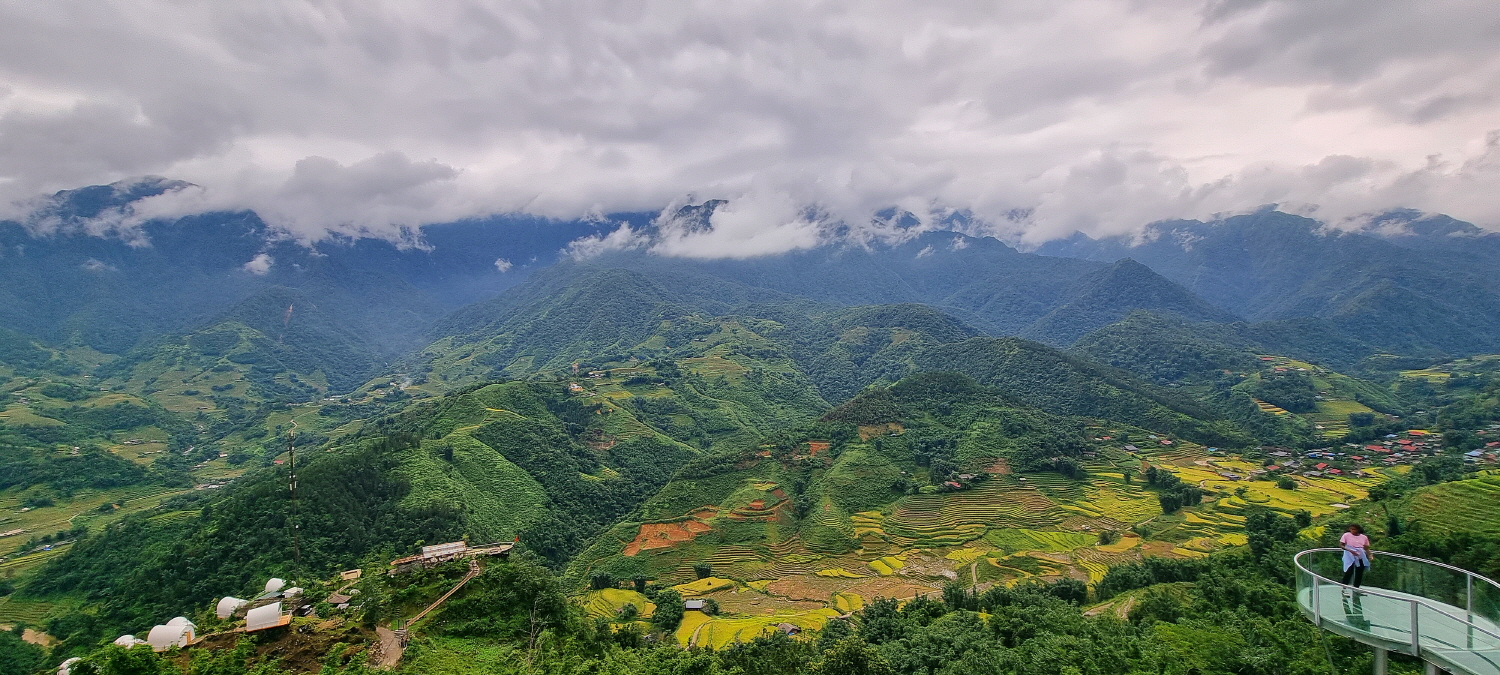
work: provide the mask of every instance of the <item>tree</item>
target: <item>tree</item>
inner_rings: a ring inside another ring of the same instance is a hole
[[[1053,596],[1076,605],[1081,605],[1087,602],[1088,594],[1088,587],[1086,582],[1077,579],[1065,578],[1046,585],[1046,591]]]
[[[1100,531],[1098,535],[1098,543],[1101,545],[1110,545],[1116,543],[1119,539],[1119,533],[1114,530],[1106,529]]]
[[[614,587],[614,579],[609,573],[603,572],[593,574],[590,578],[590,585],[593,590],[601,590]]]
[[[1289,477],[1283,476],[1277,479],[1276,484],[1277,488],[1285,490],[1295,490],[1297,487],[1297,483]]]
[[[1158,622],[1175,622],[1185,614],[1185,604],[1169,586],[1155,586],[1146,590],[1141,596],[1138,604],[1129,610],[1128,617],[1131,622],[1136,624]]]
[[[713,569],[710,563],[700,562],[693,565],[694,572],[698,579],[703,579],[713,576]]]
[[[819,675],[890,675],[894,673],[893,669],[879,654],[877,650],[857,637],[848,637],[840,641],[824,654],[823,658],[814,665],[813,672]]]
[[[680,624],[684,615],[683,598],[677,591],[670,589],[662,589],[656,593],[652,599],[657,606],[650,620],[653,626],[663,632],[674,632]]]
[[[81,675],[176,675],[178,671],[170,662],[160,657],[149,649],[141,648],[127,648],[111,645],[103,650],[88,657],[73,668],[72,672]]]
[[[978,599],[974,592],[957,582],[950,582],[944,585],[942,592],[944,602],[950,610],[978,610]]]
[[[1257,558],[1263,558],[1279,543],[1294,541],[1299,535],[1299,528],[1295,520],[1278,514],[1267,509],[1257,508],[1247,514],[1245,525],[1249,548]]]
[[[24,630],[20,625],[13,630],[0,632],[0,673],[10,674],[14,673],[19,674],[32,673],[41,669],[45,663],[45,654],[42,649],[22,640],[20,633]]]

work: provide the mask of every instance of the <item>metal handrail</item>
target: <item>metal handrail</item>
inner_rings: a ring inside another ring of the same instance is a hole
[[[1481,580],[1500,590],[1500,583],[1471,571],[1458,567],[1439,562],[1397,553],[1380,551],[1369,551],[1374,556],[1378,556],[1398,558],[1444,568],[1465,574],[1468,578]],[[1342,548],[1321,548],[1317,549],[1311,549],[1303,552],[1324,551],[1342,551]]]
[[[1354,587],[1327,578],[1308,569],[1301,560],[1304,555],[1311,553],[1344,552],[1342,548],[1329,547],[1303,550],[1294,556],[1294,565],[1315,580],[1311,600],[1315,614],[1321,622],[1321,615],[1316,587],[1323,583],[1364,594],[1409,603],[1412,607],[1412,645],[1419,652],[1416,607],[1419,603],[1431,610],[1499,640],[1500,635],[1475,623],[1470,619],[1453,615],[1443,608],[1452,606],[1426,598],[1409,594],[1397,595],[1380,591],[1384,589],[1371,590],[1361,587]],[[1371,551],[1372,555],[1400,558],[1465,573],[1469,585],[1468,602],[1470,606],[1468,613],[1472,616],[1472,580],[1477,578],[1500,590],[1500,583],[1464,569],[1425,559],[1394,553]]]

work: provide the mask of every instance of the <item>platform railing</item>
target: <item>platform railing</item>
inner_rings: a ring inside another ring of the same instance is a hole
[[[1421,657],[1432,657],[1453,666],[1456,652],[1500,649],[1500,583],[1454,566],[1395,553],[1374,552],[1374,560],[1364,576],[1362,588],[1343,584],[1342,550],[1336,547],[1305,550],[1295,556],[1299,606],[1316,625],[1375,646]],[[1339,607],[1325,607],[1329,587],[1336,588]],[[1364,606],[1367,602],[1380,611],[1366,612]],[[1482,672],[1469,668],[1460,668],[1470,672]]]

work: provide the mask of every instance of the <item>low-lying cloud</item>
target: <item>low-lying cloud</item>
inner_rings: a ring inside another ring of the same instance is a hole
[[[420,244],[421,225],[509,211],[566,219],[725,197],[709,229],[673,229],[669,208],[650,240],[629,228],[575,243],[573,252],[642,246],[667,256],[742,257],[806,248],[838,237],[861,243],[907,233],[877,215],[894,208],[931,225],[961,210],[973,229],[1032,244],[1079,230],[1095,235],[1133,232],[1154,220],[1246,211],[1271,202],[1334,222],[1399,207],[1439,212],[1500,229],[1500,20],[1487,0],[1404,3],[1268,0],[861,3],[729,2],[547,3],[271,2],[191,5],[159,0],[10,3],[0,11],[0,201],[17,217],[37,194],[151,174],[195,184],[137,204],[128,219],[250,208],[291,237],[312,241],[334,233]]]

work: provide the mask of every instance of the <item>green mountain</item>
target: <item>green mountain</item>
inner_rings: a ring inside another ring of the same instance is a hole
[[[1158,384],[1177,384],[1216,380],[1224,371],[1244,372],[1258,367],[1255,345],[1241,333],[1241,326],[1191,322],[1143,311],[1139,311],[1084,336],[1069,348],[1068,352],[1093,361],[1127,370]]]
[[[568,374],[573,363],[582,362],[584,372],[608,366],[623,367],[659,359],[672,360],[709,379],[773,373],[802,388],[811,383],[821,401],[841,401],[876,381],[892,382],[916,371],[959,370],[1054,413],[1116,419],[1164,431],[1187,432],[1214,443],[1246,443],[1209,428],[1216,415],[1188,398],[1157,389],[1124,372],[1099,367],[1040,344],[1013,338],[978,338],[979,331],[934,308],[913,304],[841,308],[758,294],[751,287],[719,281],[717,294],[685,293],[678,286],[626,270],[581,267],[544,276],[483,307],[473,308],[440,329],[457,332],[422,350],[422,362],[409,364],[432,384],[451,386],[493,377],[544,372]],[[1111,270],[1113,276],[1135,274],[1132,265],[1118,265]],[[761,389],[761,383],[743,386],[737,378],[732,389]]]
[[[1040,252],[1103,261],[1131,257],[1218,307],[1257,322],[1317,319],[1314,330],[1329,333],[1329,338],[1369,345],[1361,356],[1382,352],[1405,354],[1462,355],[1500,351],[1500,288],[1489,269],[1500,256],[1500,235],[1486,234],[1470,225],[1442,218],[1424,219],[1413,213],[1395,214],[1376,224],[1384,229],[1401,226],[1394,235],[1327,230],[1317,221],[1271,210],[1209,222],[1175,221],[1156,224],[1143,237],[1094,240],[1081,236],[1045,245]]]
[[[1208,303],[1183,287],[1171,283],[1142,264],[1126,258],[1083,279],[1069,299],[1022,331],[1021,336],[1059,345],[1069,345],[1092,330],[1113,323],[1134,311],[1148,311],[1195,321],[1231,322],[1237,320],[1235,316]]]
[[[223,594],[242,593],[269,575],[321,574],[404,553],[417,544],[467,537],[473,542],[522,540],[530,550],[561,562],[616,519],[653,494],[697,452],[658,433],[607,400],[585,403],[568,396],[561,385],[510,383],[483,386],[436,400],[417,402],[396,416],[383,418],[365,432],[334,441],[323,451],[301,456],[298,463],[298,502],[294,505],[286,491],[288,464],[273,465],[249,473],[222,494],[202,493],[170,503],[151,517],[130,517],[85,540],[30,579],[23,593],[46,597],[71,597],[97,604],[112,623],[141,622],[162,614],[179,614]]]
[[[1191,398],[1153,387],[1127,372],[1085,361],[1044,345],[1014,338],[975,338],[926,350],[915,359],[914,365],[922,371],[959,371],[1022,402],[1054,414],[1113,420],[1166,433],[1178,434],[1211,445],[1245,445],[1251,441],[1216,413]]]
[[[757,259],[698,261],[635,253],[608,254],[595,260],[594,265],[638,270],[655,279],[693,280],[700,289],[728,281],[767,293],[841,305],[920,303],[936,307],[994,335],[1023,334],[1050,344],[1066,345],[1079,335],[1116,320],[1133,309],[1149,309],[1197,320],[1230,320],[1234,316],[1207,303],[1144,266],[1095,262],[1022,253],[992,238],[977,238],[951,232],[928,232],[896,245],[864,248],[830,247]]]

